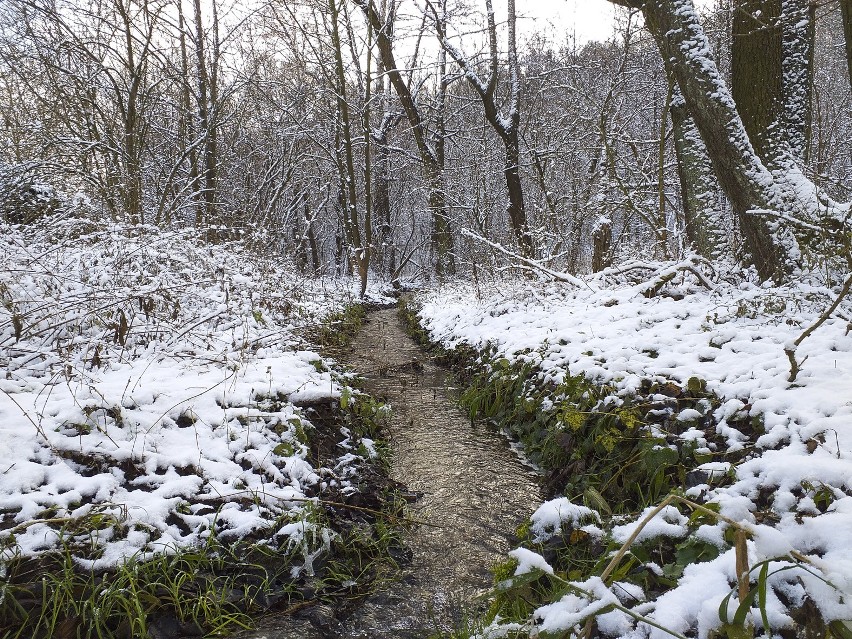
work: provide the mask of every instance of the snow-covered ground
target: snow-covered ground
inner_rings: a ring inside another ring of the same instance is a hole
[[[309,516],[311,498],[332,485],[345,493],[357,460],[358,441],[319,468],[309,461],[310,412],[299,407],[340,397],[342,387],[318,354],[306,348],[303,333],[351,300],[350,281],[311,282],[285,264],[257,256],[246,245],[210,246],[185,234],[141,227],[107,226],[71,220],[23,230],[10,227],[0,229],[0,453],[0,545],[5,556],[18,552],[31,556],[71,541],[91,566],[110,566],[124,559],[196,545],[212,534],[225,541],[256,534],[277,547],[289,547],[309,561],[312,550],[329,542]]]
[[[656,296],[643,296],[648,287],[637,280],[652,277],[653,269],[636,268],[622,278],[615,273],[574,283],[502,282],[492,286],[448,285],[420,296],[420,318],[432,339],[451,349],[464,343],[480,349],[493,344],[497,357],[536,362],[542,382],[561,381],[569,373],[616,386],[623,395],[638,390],[643,379],[672,380],[685,385],[691,376],[701,378],[722,401],[713,418],[730,451],[753,445],[753,452],[734,468],[735,480],[725,487],[699,485],[686,492],[695,500],[718,503],[721,514],[743,524],[750,531],[749,562],[753,566],[767,559],[790,560],[790,551],[801,553],[811,562],[804,567],[771,574],[785,563],[771,563],[766,608],[769,623],[777,629],[793,623],[788,613],[809,595],[825,619],[852,619],[852,341],[849,300],[795,352],[802,369],[794,383],[787,382],[791,367],[784,351],[833,301],[831,290],[806,284],[778,287],[756,284],[744,275],[715,279],[710,291],[690,275],[679,275]],[[696,632],[701,638],[720,623],[719,606],[735,585],[734,549],[723,541],[724,522],[710,523],[692,532],[722,549],[717,559],[689,565],[675,587],[654,599],[633,605],[636,611],[679,633]],[[526,629],[564,631],[600,605],[574,592],[536,611]],[[599,618],[599,626],[606,635],[627,637],[672,636],[616,610]],[[682,539],[688,534],[687,509],[669,505],[640,535]],[[544,505],[537,516],[542,531],[562,514],[569,526],[578,511],[563,498]],[[727,422],[746,414],[763,418],[766,432],[753,442]],[[606,532],[615,543],[625,541],[645,514]],[[772,512],[757,515],[755,501],[769,492]],[[526,554],[521,567],[542,567]],[[496,624],[490,632],[496,637],[510,629]],[[596,582],[583,589],[598,592],[603,586]],[[735,593],[729,604],[731,617],[737,606]],[[686,422],[701,416],[690,413],[679,416]],[[691,428],[684,436],[700,437],[700,431]],[[755,611],[754,621],[760,628],[762,615]]]

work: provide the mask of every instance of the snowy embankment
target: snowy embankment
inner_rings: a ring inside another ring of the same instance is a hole
[[[83,221],[68,221],[22,230],[4,226],[0,232],[0,454],[0,544],[5,559],[17,553],[30,557],[66,544],[84,565],[108,568],[132,556],[137,559],[199,545],[212,534],[223,543],[246,537],[296,553],[296,565],[305,565],[329,537],[310,516],[311,501],[325,488],[345,495],[358,462],[358,441],[318,467],[310,458],[311,406],[340,397],[341,387],[315,351],[307,350],[300,334],[349,301],[348,282],[337,282],[327,291],[288,268],[237,245],[212,246],[184,234],[143,227],[105,226]],[[346,447],[345,433],[336,437]]]
[[[498,287],[446,286],[421,297],[420,321],[433,340],[450,349],[466,344],[480,351],[496,346],[494,357],[535,363],[539,385],[559,384],[568,374],[615,387],[622,398],[638,392],[644,380],[677,382],[685,387],[691,378],[702,379],[721,402],[705,416],[701,411],[670,409],[670,423],[680,422],[681,440],[694,440],[706,459],[704,478],[722,470],[728,481],[699,483],[686,489],[685,498],[716,508],[723,518],[695,519],[685,502],[674,502],[649,521],[631,544],[666,540],[679,545],[689,536],[717,547],[713,560],[692,561],[678,572],[665,573],[675,581],[665,591],[644,592],[634,584],[610,585],[613,595],[631,614],[611,607],[596,619],[602,636],[667,637],[672,635],[634,617],[639,614],[677,633],[703,637],[722,624],[720,606],[726,596],[730,622],[737,607],[735,554],[724,517],[739,523],[746,532],[752,591],[758,592],[748,618],[760,628],[766,621],[776,630],[795,627],[792,610],[804,608],[809,598],[824,621],[852,619],[852,340],[849,301],[797,348],[796,357],[802,366],[795,383],[788,382],[790,364],[784,350],[832,303],[832,291],[805,284],[781,287],[762,286],[736,277],[705,289],[691,274],[667,281],[657,295],[646,297],[648,286],[617,277],[614,269],[608,278],[590,279],[587,286],[501,282]],[[565,587],[557,600],[536,609],[525,623],[493,623],[488,634],[499,637],[513,628],[531,632],[564,632],[602,608],[598,595],[604,584],[597,577]],[[602,547],[619,548],[650,512],[596,526],[596,513],[579,524],[578,507],[563,497],[543,505],[532,521],[537,543],[572,528],[601,537]],[[744,434],[730,422],[742,423],[747,415],[764,424],[757,434]],[[518,570],[551,570],[547,564],[526,555]],[[714,428],[721,447],[710,445],[703,427]],[[662,578],[663,568],[645,560],[644,567]],[[738,462],[732,467],[724,458],[735,451]],[[760,579],[761,566],[769,568]],[[762,580],[769,588],[756,588]]]

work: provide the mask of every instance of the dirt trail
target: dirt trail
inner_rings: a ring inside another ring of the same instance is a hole
[[[407,639],[423,639],[437,629],[447,630],[463,621],[478,596],[491,586],[490,567],[505,557],[511,535],[540,499],[535,474],[521,463],[502,436],[474,424],[459,410],[448,386],[452,379],[447,371],[433,364],[420,348],[405,334],[393,308],[372,313],[351,347],[349,362],[365,379],[366,391],[392,404],[393,414],[388,428],[392,453],[391,476],[421,497],[412,505],[412,517],[429,523],[406,533],[406,544],[412,553],[412,561],[404,567],[402,579],[368,598],[351,618],[341,624],[313,615],[314,627],[295,628],[289,621],[270,619],[249,636],[282,639],[381,637]]]

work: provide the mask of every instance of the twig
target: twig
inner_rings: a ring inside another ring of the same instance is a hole
[[[620,548],[601,575],[601,579],[605,582],[618,565],[633,543],[638,536],[651,520],[673,501],[678,497],[672,493],[644,518],[637,527]]]
[[[670,635],[679,639],[688,639],[683,635],[669,629],[657,622],[636,612],[617,602],[610,602],[608,605],[626,614],[636,620],[663,631]],[[594,594],[556,575],[548,575],[552,578],[560,582],[573,592],[592,601],[596,599]],[[592,618],[602,611],[597,611],[586,621],[586,632],[588,633],[591,629]]]
[[[807,356],[800,362],[796,360],[795,354],[798,346],[817,329],[830,318],[843,300],[849,293],[852,288],[852,271],[847,277],[839,293],[831,306],[820,315],[816,322],[804,331],[791,345],[785,346],[784,351],[787,356],[790,363],[790,374],[787,381],[791,383],[796,380],[801,367],[807,359]]]
[[[684,271],[692,273],[699,281],[704,286],[711,291],[715,288],[707,279],[696,267],[705,260],[696,256],[693,256],[685,260],[660,270],[652,280],[642,285],[642,295],[648,298],[654,297],[662,288],[666,284],[676,277],[679,272]]]
[[[42,427],[34,421],[30,415],[12,395],[4,389],[0,388],[0,389],[8,398],[11,401],[19,408],[26,418],[35,428],[38,433],[45,441],[52,451],[54,448]]]

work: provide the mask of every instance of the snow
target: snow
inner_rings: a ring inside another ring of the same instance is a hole
[[[648,522],[635,537],[634,543],[640,543],[646,540],[661,537],[681,538],[686,536],[688,532],[687,525],[688,519],[673,506],[667,506],[659,514]],[[634,522],[625,525],[615,526],[612,531],[612,538],[621,543],[626,542],[639,526],[640,522],[645,519],[655,507],[648,507]]]
[[[542,543],[561,532],[563,524],[567,523],[572,528],[581,528],[582,524],[588,520],[600,522],[600,516],[591,509],[581,505],[574,504],[567,498],[563,497],[544,502],[533,514],[530,519],[532,523],[531,529],[534,543]]]
[[[730,451],[751,451],[738,465],[719,459],[725,451],[715,451],[716,460],[695,467],[711,475],[732,475],[730,485],[702,485],[689,491],[691,498],[717,504],[720,513],[750,530],[748,545],[751,566],[769,560],[774,567],[791,566],[793,550],[811,562],[773,575],[770,582],[792,607],[810,596],[825,619],[852,619],[852,438],[850,390],[852,386],[852,335],[848,328],[852,313],[847,300],[831,318],[798,346],[797,359],[807,358],[795,383],[788,383],[789,365],[783,346],[799,337],[833,301],[835,293],[818,282],[805,280],[782,286],[761,284],[749,273],[726,272],[716,263],[717,274],[709,290],[691,275],[680,274],[653,298],[644,296],[635,271],[587,277],[582,286],[524,280],[444,285],[419,296],[421,322],[433,340],[451,349],[465,344],[483,352],[491,348],[495,358],[536,363],[540,383],[559,383],[572,374],[613,386],[620,397],[636,391],[644,380],[672,380],[683,386],[694,376],[722,401],[716,410],[688,409],[674,413],[688,427],[683,440],[706,446],[702,431],[693,427],[710,418]],[[724,541],[725,521],[689,528],[689,510],[674,502],[650,521],[634,543],[665,536],[678,543],[691,534],[724,550],[717,558],[688,565],[672,589],[647,599],[642,613],[672,630],[704,638],[721,623],[717,607],[735,585],[734,550]],[[567,522],[574,526],[589,513],[565,497],[544,503],[532,517],[532,541],[542,544]],[[588,601],[571,594],[534,612],[536,628],[567,628],[587,614]],[[610,612],[600,629],[613,637],[664,637],[665,632]],[[650,510],[608,528],[606,536],[614,542],[625,542]],[[776,629],[792,624],[788,609],[773,592],[767,603],[770,622]],[[763,434],[750,435],[735,428],[744,418],[763,423]],[[658,274],[670,267],[658,265]]]
[[[42,228],[24,230],[5,226],[0,232],[0,364],[5,373],[0,380],[0,508],[5,529],[0,535],[4,555],[35,555],[56,547],[60,524],[97,514],[102,517],[93,534],[95,548],[78,559],[93,568],[109,567],[135,554],[142,557],[200,544],[212,533],[224,541],[259,534],[270,545],[289,548],[303,544],[302,560],[308,570],[312,553],[329,543],[318,530],[308,549],[304,531],[313,530],[308,505],[321,495],[323,486],[346,490],[360,458],[350,454],[338,469],[315,467],[309,462],[305,436],[313,427],[309,403],[334,401],[341,394],[341,381],[317,353],[305,348],[304,331],[350,300],[351,282],[309,282],[289,268],[258,257],[237,246],[208,246],[183,233],[116,225],[103,228],[86,221],[54,221]],[[364,442],[367,450],[374,454],[373,442]]]
[[[593,578],[587,581],[573,584],[579,591],[588,593],[591,597],[572,593],[564,596],[557,602],[538,608],[534,614],[540,630],[545,633],[555,633],[564,632],[583,623],[586,619],[613,604],[619,604],[618,599],[604,584],[600,578]]]
[[[526,574],[534,570],[539,570],[548,574],[553,574],[554,570],[544,559],[541,555],[525,548],[520,547],[510,551],[509,556],[517,560],[518,564],[514,573],[515,576]]]

